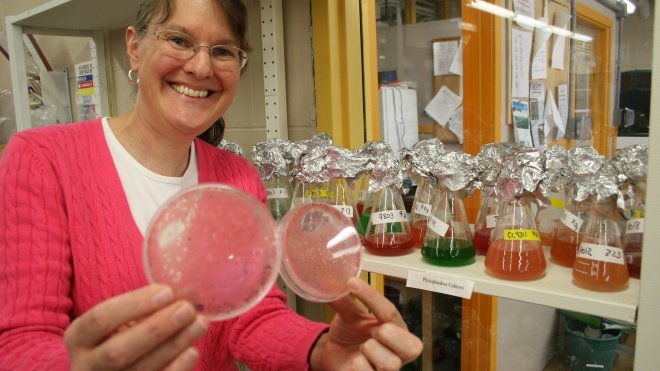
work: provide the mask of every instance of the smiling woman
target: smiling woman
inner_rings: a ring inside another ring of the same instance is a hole
[[[179,299],[172,289],[163,285],[148,285],[141,263],[141,251],[147,225],[160,206],[182,189],[201,183],[223,183],[245,191],[265,204],[266,194],[257,171],[243,158],[213,145],[222,135],[222,117],[233,102],[243,68],[247,62],[246,9],[241,0],[146,0],[140,7],[136,23],[127,28],[125,36],[131,78],[137,86],[136,105],[124,115],[65,125],[48,126],[19,132],[12,138],[0,163],[0,218],[6,227],[0,238],[0,261],[0,295],[11,303],[0,306],[0,369],[42,369],[50,367],[77,369],[235,369],[234,360],[239,360],[253,369],[367,369],[377,368],[396,369],[420,355],[421,341],[409,332],[393,304],[355,277],[348,282],[354,296],[366,306],[366,311],[347,295],[331,304],[338,314],[330,326],[309,321],[287,308],[285,296],[275,285],[254,308],[232,320],[210,323],[189,301]]]

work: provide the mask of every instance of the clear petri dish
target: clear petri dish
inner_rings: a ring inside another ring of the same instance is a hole
[[[170,199],[157,211],[148,228],[143,247],[143,262],[146,275],[150,282],[169,285],[175,291],[177,298],[189,300],[199,312],[207,315],[210,320],[219,321],[237,316],[253,307],[267,294],[276,280],[281,259],[281,249],[277,246],[275,221],[263,204],[250,195],[231,186],[214,183],[206,183],[189,188],[178,193]]]
[[[352,221],[331,205],[316,203],[305,203],[297,206],[287,212],[278,224],[278,231],[282,252],[282,264],[279,274],[294,292],[305,299],[316,302],[331,302],[350,293],[347,284],[350,278],[359,275],[362,263],[362,246],[359,234]]]

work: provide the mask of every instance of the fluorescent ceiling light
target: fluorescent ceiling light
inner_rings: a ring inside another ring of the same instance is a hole
[[[547,24],[546,22],[523,15],[517,14],[510,10],[494,4],[481,0],[473,0],[468,6],[491,14],[515,21],[518,23],[531,27],[544,29],[560,36],[569,37],[579,41],[590,42],[594,39],[590,36],[572,32],[566,29]],[[630,2],[630,0],[618,0],[621,1]]]
[[[627,14],[631,14],[635,12],[636,8],[636,5],[629,0],[618,0],[622,2],[623,2],[626,7],[626,12]]]

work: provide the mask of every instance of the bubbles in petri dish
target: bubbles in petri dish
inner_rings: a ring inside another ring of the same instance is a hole
[[[143,251],[145,272],[150,282],[168,284],[175,290],[177,297],[190,300],[199,311],[206,314],[211,320],[221,320],[234,317],[248,310],[264,297],[273,285],[278,274],[274,268],[280,265],[281,255],[276,243],[275,223],[267,209],[257,200],[243,192],[226,185],[214,184],[202,184],[185,190],[177,194],[161,207],[152,220],[146,234]]]

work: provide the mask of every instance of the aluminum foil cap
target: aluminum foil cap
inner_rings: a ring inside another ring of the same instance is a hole
[[[476,188],[477,177],[479,173],[476,159],[471,154],[448,151],[439,156],[433,164],[432,172],[439,181],[440,186],[456,194],[458,197],[463,198],[470,196]]]
[[[624,178],[622,180],[634,183],[646,180],[647,175],[648,153],[648,146],[634,145],[617,150],[613,161],[615,165]]]
[[[242,157],[245,157],[244,152],[242,148],[239,144],[223,139],[222,139],[220,144],[216,147],[227,150],[233,153]]]
[[[612,161],[604,160],[599,168],[592,175],[581,178],[576,182],[577,192],[575,200],[579,202],[590,198],[596,201],[602,201],[612,196],[616,196],[617,200],[617,205],[620,209],[624,209],[623,197],[619,189],[620,182],[618,170]]]
[[[293,163],[293,159],[290,154],[292,145],[289,141],[280,139],[268,139],[268,140],[255,144],[252,150],[252,161],[257,168],[263,180],[269,180],[277,177],[288,176],[288,166]]]
[[[512,152],[519,145],[506,142],[508,143],[491,143],[482,146],[479,153],[475,157],[479,174],[478,175],[477,187],[490,196],[494,196],[497,190],[499,175],[502,169],[503,163],[503,158]]]
[[[545,164],[542,184],[545,195],[545,190],[556,192],[561,191],[570,180],[570,174],[567,167],[568,157],[568,150],[564,147],[560,145],[554,145],[546,150],[544,154],[545,160]]]
[[[392,187],[396,188],[404,194],[408,192],[409,188],[404,188],[404,172],[398,157],[391,149],[389,145],[384,142],[379,144],[370,144],[368,149],[364,150],[370,152],[369,161],[371,169],[371,178],[370,176],[368,191],[372,193],[376,192],[388,187]]]
[[[586,200],[590,195],[589,186],[592,178],[601,167],[605,160],[593,147],[587,146],[572,147],[569,151],[567,164],[570,180],[567,190],[568,196],[573,198],[579,202]]]
[[[445,148],[443,143],[439,139],[433,139],[418,141],[412,148],[403,148],[399,151],[399,155],[403,170],[412,178],[419,182],[421,178],[431,179],[437,181],[432,169],[437,160],[445,153]]]
[[[309,146],[301,155],[295,163],[293,168],[292,173],[297,182],[302,183],[313,183],[329,181],[334,178],[356,178],[369,164],[369,158],[350,151],[346,149],[321,142],[317,145]]]
[[[498,178],[498,183],[503,199],[507,201],[536,193],[538,185],[543,177],[543,157],[539,151],[533,148],[520,146],[516,146],[506,155],[502,158],[503,163]]]

